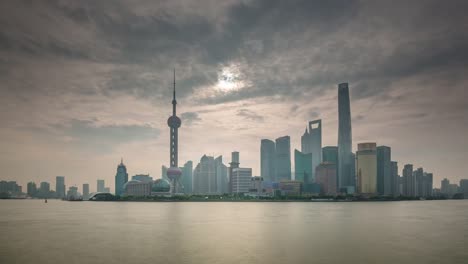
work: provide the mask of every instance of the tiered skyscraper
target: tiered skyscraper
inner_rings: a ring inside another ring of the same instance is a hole
[[[181,120],[176,114],[176,106],[177,102],[176,100],[175,81],[175,69],[174,71],[173,94],[172,106],[173,104],[173,111],[172,116],[170,116],[167,122],[170,129],[170,167],[167,171],[167,176],[171,182],[172,186],[171,187],[171,191],[172,195],[176,194],[179,190],[180,185],[179,180],[182,174],[182,170],[178,166],[178,129],[181,125]]]
[[[123,163],[123,159],[121,159],[121,163],[118,165],[116,174],[115,179],[115,195],[117,195],[119,196],[123,194],[123,187],[126,182],[128,182],[128,175],[126,167]]]
[[[350,103],[348,83],[342,83],[338,85],[338,106],[339,124],[338,131],[338,185],[340,189],[355,186],[355,182],[354,159],[352,152],[352,139],[351,120]]]

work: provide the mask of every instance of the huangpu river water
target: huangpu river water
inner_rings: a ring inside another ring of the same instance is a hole
[[[411,263],[468,263],[468,200],[388,202],[312,202],[142,202],[70,202],[54,200],[45,203],[41,200],[0,200],[0,263],[205,263]]]

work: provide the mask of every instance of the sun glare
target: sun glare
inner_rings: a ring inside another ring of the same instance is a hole
[[[230,91],[242,88],[244,84],[243,80],[241,79],[241,75],[239,70],[237,66],[233,65],[234,66],[223,67],[221,71],[218,74],[218,81],[216,85],[216,89],[227,92]]]

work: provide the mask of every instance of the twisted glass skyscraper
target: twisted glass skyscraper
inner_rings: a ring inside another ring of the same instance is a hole
[[[338,113],[339,117],[338,138],[338,185],[340,189],[349,187],[350,186],[355,186],[355,181],[354,160],[352,152],[352,138],[351,121],[350,104],[348,83],[342,83],[338,85]]]

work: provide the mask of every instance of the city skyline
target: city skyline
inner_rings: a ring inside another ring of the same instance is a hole
[[[167,101],[171,93],[169,76],[173,66],[178,70],[178,90],[179,112],[186,132],[179,136],[179,163],[197,162],[204,154],[228,158],[234,149],[242,153],[242,167],[252,168],[252,175],[260,175],[260,139],[274,139],[288,135],[291,139],[291,152],[300,148],[300,136],[307,121],[322,119],[322,146],[336,146],[338,137],[337,84],[348,81],[351,103],[353,153],[358,143],[369,142],[392,147],[392,160],[399,162],[399,175],[404,164],[413,164],[415,168],[423,167],[434,174],[435,188],[444,177],[455,183],[467,176],[467,111],[465,52],[466,38],[459,37],[466,29],[460,7],[438,5],[431,1],[422,8],[418,4],[400,5],[349,2],[340,7],[334,3],[322,4],[328,12],[318,13],[312,3],[303,2],[293,7],[283,3],[259,2],[250,3],[228,2],[222,5],[169,3],[163,6],[132,6],[124,1],[107,9],[96,3],[55,4],[11,2],[2,4],[2,22],[0,76],[2,82],[0,118],[2,122],[0,164],[4,170],[0,180],[15,180],[24,188],[29,181],[54,183],[57,175],[64,175],[67,188],[88,183],[94,190],[96,179],[103,179],[113,191],[116,165],[123,156],[130,175],[145,173],[159,179],[161,165],[168,165]],[[288,24],[298,25],[297,31],[284,27],[275,16],[282,9]],[[453,12],[451,21],[429,15],[446,11]],[[375,26],[381,20],[393,20],[392,28]],[[133,29],[121,21],[137,25]],[[273,24],[278,35],[271,34]],[[369,35],[376,40],[368,44]],[[417,27],[419,34],[412,34]]]

